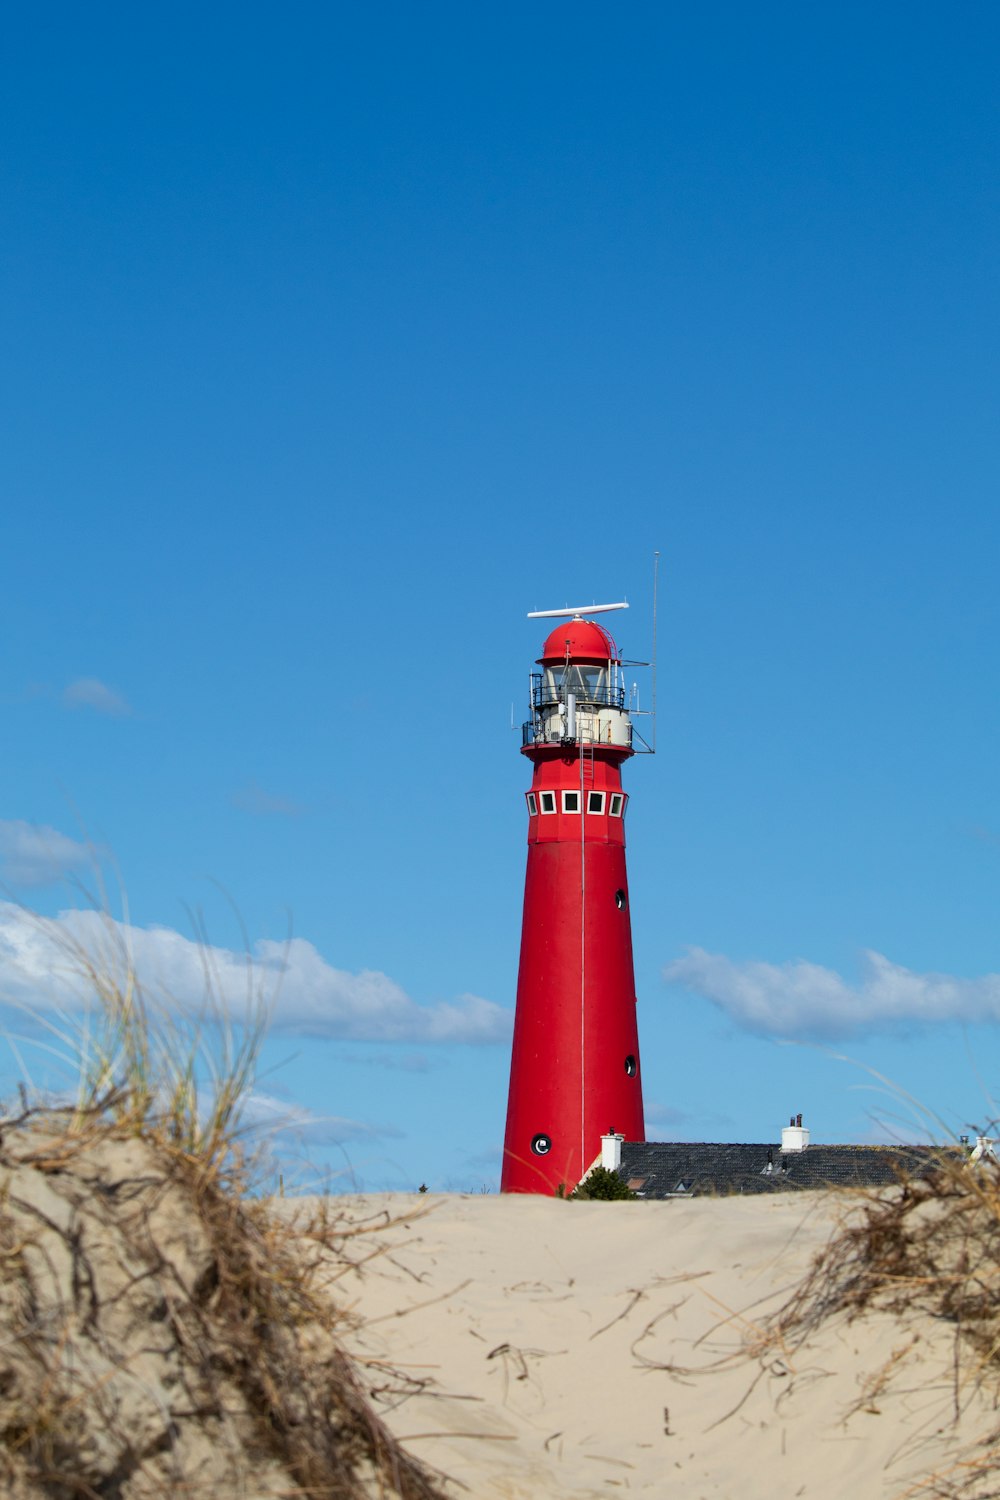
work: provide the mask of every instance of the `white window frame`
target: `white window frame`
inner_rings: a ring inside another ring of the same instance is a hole
[[[536,816],[538,811],[537,799],[534,792],[528,792],[526,795],[526,801],[530,817]]]
[[[602,791],[591,791],[587,791],[586,811],[588,815],[603,815],[605,810],[606,794]],[[598,804],[596,807],[591,805],[592,799],[598,799]]]
[[[562,811],[564,814],[579,815],[580,809],[579,804],[580,792],[576,790],[562,790]],[[577,798],[577,805],[574,809],[567,806],[567,799],[571,797]]]
[[[556,804],[555,793],[551,791],[543,791],[539,794],[540,802],[540,810],[543,815],[551,815],[556,813]],[[551,805],[546,806],[547,799]]]
[[[622,818],[624,811],[624,794],[620,793],[612,793],[610,800],[609,814],[611,817]]]

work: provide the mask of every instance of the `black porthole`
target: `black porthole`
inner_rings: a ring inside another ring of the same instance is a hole
[[[625,1059],[625,1071],[628,1077],[635,1077],[637,1073],[637,1058],[633,1055],[629,1054]]]
[[[532,1138],[531,1145],[531,1149],[533,1153],[540,1156],[544,1156],[548,1154],[552,1147],[552,1142],[551,1137],[544,1133],[539,1133]]]
[[[627,903],[626,891],[620,888],[616,890],[614,897],[615,903],[619,910],[624,910]]]

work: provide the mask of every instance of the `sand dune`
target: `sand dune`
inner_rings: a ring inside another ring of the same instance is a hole
[[[382,1431],[337,1340],[342,1319],[332,1305],[314,1296],[298,1238],[268,1216],[259,1202],[241,1198],[208,1152],[193,1152],[140,1114],[114,1120],[109,1109],[38,1111],[1,1122],[0,1147],[0,1491],[5,1500],[243,1500],[437,1500],[440,1492]]]
[[[398,1195],[259,1202],[221,1178],[217,1161],[99,1111],[40,1111],[0,1131],[0,1492],[17,1500],[97,1494],[139,1500],[168,1494],[236,1500],[313,1495],[331,1500],[431,1500],[439,1494],[501,1500],[610,1495],[884,1500],[1000,1496],[1000,1304],[1000,1170],[956,1170],[890,1193],[868,1211],[856,1196],[828,1193],[664,1202],[567,1202],[531,1197]],[[387,1436],[385,1424],[412,1456],[444,1476],[438,1485]],[[837,1252],[809,1273],[832,1238]]]
[[[364,1364],[379,1410],[411,1452],[451,1477],[453,1492],[506,1500],[618,1493],[698,1497],[910,1497],[946,1494],[960,1480],[970,1495],[996,1495],[996,1482],[976,1478],[976,1459],[999,1423],[993,1402],[957,1358],[954,1328],[926,1317],[869,1312],[852,1323],[833,1318],[797,1348],[785,1345],[766,1327],[849,1209],[843,1196],[820,1193],[799,1196],[625,1204],[567,1203],[537,1198],[380,1195],[334,1199],[336,1217],[366,1233],[329,1239],[332,1289],[359,1317],[348,1346]],[[284,1202],[279,1209],[303,1222],[318,1208],[317,1199]],[[394,1365],[419,1387],[406,1390],[390,1372]]]

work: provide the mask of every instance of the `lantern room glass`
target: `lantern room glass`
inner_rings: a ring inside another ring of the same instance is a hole
[[[607,704],[609,700],[608,669],[606,665],[590,664],[571,664],[545,668],[544,677],[544,700],[550,702],[565,702],[567,694],[574,694],[578,704]]]

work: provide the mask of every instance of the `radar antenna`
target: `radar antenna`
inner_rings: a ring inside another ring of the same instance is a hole
[[[580,618],[587,615],[625,609],[629,607],[626,600],[618,603],[594,604],[577,608],[569,608],[528,612],[527,618],[531,619],[548,618],[561,618],[565,617]]]

